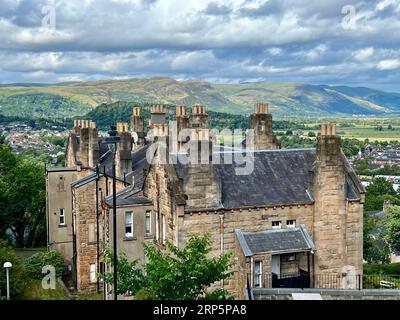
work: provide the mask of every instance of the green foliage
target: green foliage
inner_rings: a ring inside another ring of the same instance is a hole
[[[281,143],[282,148],[286,149],[291,148],[308,148],[315,147],[316,141],[315,139],[312,139],[300,137],[296,135],[292,136],[283,136],[279,139]]]
[[[10,294],[11,298],[18,298],[22,293],[25,287],[26,281],[27,279],[25,275],[22,262],[20,258],[16,254],[12,247],[4,240],[0,239],[0,296],[6,296],[6,280],[5,271],[2,265],[6,262],[12,262],[12,267],[10,271]]]
[[[139,289],[134,296],[134,300],[149,300],[151,301],[158,300],[158,297],[156,292],[153,288],[145,287],[140,289]]]
[[[341,146],[344,153],[347,157],[357,155],[360,150],[364,150],[365,149],[365,145],[364,142],[361,141],[356,139],[342,139],[342,144]]]
[[[147,280],[142,270],[138,266],[139,260],[135,260],[131,262],[129,262],[125,253],[121,253],[118,258],[118,287],[117,294],[130,294],[138,292],[142,288],[147,286]],[[104,256],[104,262],[109,265],[113,265],[113,260],[114,256],[113,252],[110,248],[106,248]],[[102,277],[106,283],[113,284],[113,273],[104,273],[99,275]]]
[[[400,277],[400,263],[394,263],[392,264],[364,264],[364,274],[369,275],[379,274],[392,275],[399,275]]]
[[[83,115],[89,108],[89,106],[74,100],[68,97],[56,94],[38,93],[26,93],[22,94],[17,94],[6,96],[0,95],[0,105],[2,105],[2,113],[6,116],[14,116],[26,118],[58,118],[69,117],[77,115]]]
[[[39,252],[25,260],[24,265],[27,275],[32,279],[43,279],[42,268],[45,266],[51,266],[55,267],[57,277],[61,277],[63,273],[64,267],[64,260],[62,256],[59,252],[55,251],[48,251],[44,252]]]
[[[391,206],[387,209],[385,217],[382,223],[382,225],[385,230],[384,234],[384,238],[388,244],[392,251],[400,251],[400,206]]]
[[[136,299],[142,298],[149,299],[172,300],[194,300],[206,296],[207,288],[214,283],[228,278],[233,274],[228,271],[231,266],[230,260],[231,254],[225,254],[218,257],[208,258],[212,248],[209,234],[202,237],[191,236],[184,249],[179,249],[167,241],[165,250],[160,249],[150,245],[145,245],[146,264],[139,269],[136,261],[129,263],[123,254],[119,257],[118,264],[118,294],[133,294]],[[106,283],[112,284],[113,275],[107,273],[102,275]],[[219,291],[208,297],[221,298],[225,298],[228,296]],[[107,249],[106,262],[110,264],[112,257],[112,252]]]
[[[381,230],[379,224],[379,219],[375,218],[368,217],[365,213],[363,221],[364,225],[363,234],[363,259],[369,263],[386,263],[389,261],[390,251],[389,246],[383,238],[381,232],[376,231]],[[375,235],[373,237],[372,232],[374,231]]]
[[[200,300],[234,300],[234,296],[228,293],[227,290],[219,288],[220,289],[213,290],[215,291],[208,292],[203,296],[205,297],[201,297]]]
[[[364,211],[378,211],[383,209],[383,204],[385,200],[389,200],[396,205],[400,200],[396,192],[393,188],[393,185],[384,178],[375,178],[372,182],[366,189],[366,194],[364,207]]]
[[[311,131],[308,132],[308,137],[316,137],[316,136],[315,132]]]
[[[8,147],[0,146],[0,204],[0,219],[1,225],[0,232],[5,230],[9,228],[11,230],[14,242],[19,247],[44,245],[46,241],[45,232],[45,187],[44,166],[38,163],[37,159],[21,155],[13,155]]]

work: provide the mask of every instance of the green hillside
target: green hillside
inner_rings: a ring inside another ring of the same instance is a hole
[[[43,118],[57,118],[81,116],[91,111],[97,106],[107,102],[109,93],[113,102],[122,101],[133,101],[141,103],[163,103],[177,105],[182,104],[190,106],[196,103],[201,103],[207,105],[211,111],[239,114],[250,114],[253,103],[266,101],[270,103],[272,113],[277,117],[311,116],[387,115],[400,114],[400,94],[384,92],[367,88],[338,87],[311,85],[299,83],[269,83],[213,84],[203,81],[194,80],[180,81],[169,78],[111,80],[63,83],[53,85],[37,84],[20,84],[0,86],[0,114],[7,116],[17,116]]]

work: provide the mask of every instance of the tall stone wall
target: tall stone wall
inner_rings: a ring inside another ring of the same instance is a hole
[[[94,263],[99,271],[99,262],[97,259],[97,230],[96,207],[96,190],[95,181],[78,188],[73,188],[73,207],[75,228],[76,244],[76,254],[77,288],[79,292],[94,292],[97,288],[97,282],[91,282],[89,277],[90,273],[90,265]],[[99,237],[103,240],[103,232],[104,218],[101,207],[101,196],[107,188],[111,194],[110,185],[106,186],[106,184],[110,184],[111,179],[103,176],[99,180],[98,184],[99,190],[98,204],[99,212]],[[117,181],[117,191],[124,187],[122,182]]]
[[[70,185],[76,178],[76,171],[60,171],[54,172],[47,172],[46,179],[46,190],[47,192],[46,205],[48,232],[48,246],[50,250],[55,250],[61,253],[64,259],[66,266],[72,266],[73,248],[73,237],[72,224],[73,220],[72,209],[72,199]],[[60,209],[64,209],[65,217],[65,224],[60,225]]]
[[[344,158],[340,147],[341,141],[340,137],[336,135],[336,128],[334,124],[326,124],[321,126],[321,133],[317,139],[316,161],[314,167],[314,176],[313,193],[315,202],[314,223],[314,239],[317,249],[315,256],[315,274],[336,273],[358,274],[362,273],[362,205],[360,201],[352,202],[347,201],[346,196],[346,172]],[[321,282],[316,284],[316,286],[323,288],[325,284]]]
[[[176,235],[177,208],[175,200],[172,195],[170,182],[168,178],[169,176],[167,172],[168,171],[168,165],[157,165],[152,166],[147,176],[144,191],[145,196],[146,196],[153,200],[153,206],[156,231],[155,229],[156,237],[162,245],[163,229],[167,232],[165,238],[173,243],[177,244]],[[166,222],[165,230],[162,222]]]

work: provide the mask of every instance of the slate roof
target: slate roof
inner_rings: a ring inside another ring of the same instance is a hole
[[[133,190],[131,185],[128,187],[123,189],[118,192],[117,191],[116,200],[117,206],[139,205],[151,205],[152,201],[146,197],[145,197],[141,194],[140,190]],[[105,199],[106,204],[110,206],[114,205],[113,204],[113,199],[112,194]]]
[[[96,180],[97,176],[97,174],[95,173],[92,174],[87,176],[81,179],[77,180],[72,183],[71,182],[71,187],[74,188],[78,188],[83,186]],[[103,174],[100,174],[100,176],[103,176]]]
[[[222,206],[227,209],[256,206],[271,205],[304,204],[310,204],[314,201],[309,190],[310,186],[311,173],[316,157],[316,152],[315,148],[309,148],[305,149],[287,149],[275,150],[255,151],[251,164],[255,167],[250,175],[237,175],[235,171],[236,169],[236,164],[226,164],[214,165],[215,175],[220,182]],[[347,175],[346,178],[346,191],[348,200],[355,200],[360,198],[359,193],[365,190],[358,180],[350,166],[346,164]],[[179,178],[183,179],[187,174],[187,166],[179,163],[174,165]],[[222,160],[224,153],[220,152]]]
[[[284,253],[306,251],[315,250],[315,245],[307,231],[305,225],[300,225],[300,228],[276,229],[257,232],[243,232],[239,229],[235,229],[235,233],[241,246],[245,256],[251,256],[255,254],[268,252],[275,253]]]
[[[133,171],[128,175],[130,176],[134,176],[134,189],[142,189],[145,177],[146,174],[149,169],[150,166],[146,158],[146,155],[149,145],[145,145],[138,149],[134,152],[132,154],[132,169]]]

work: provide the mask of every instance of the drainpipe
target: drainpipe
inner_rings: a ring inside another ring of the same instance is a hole
[[[76,209],[74,204],[76,204],[76,194],[74,188],[71,188],[72,198],[72,219],[73,245],[73,256],[72,260],[73,268],[73,281],[75,285],[75,288],[78,289],[77,283],[78,285],[77,276],[78,272],[77,265],[77,255],[76,234]]]
[[[48,252],[50,249],[50,223],[49,202],[49,193],[48,195],[49,188],[48,183],[49,185],[49,180],[48,182],[49,177],[47,171],[47,164],[45,164],[46,183],[46,219],[47,237],[47,246]]]
[[[96,173],[97,175],[95,183],[96,185],[96,235],[97,249],[96,254],[97,252],[97,260],[96,267],[98,275],[100,273],[100,269],[99,265],[100,255],[99,250],[100,252],[99,241],[99,193],[98,195],[99,189],[99,168],[100,167],[96,166]],[[100,287],[99,278],[97,275],[97,292],[100,292]]]
[[[221,256],[224,252],[224,214],[220,214],[219,216],[220,220],[220,250]],[[224,280],[221,280],[221,287],[224,288]]]

